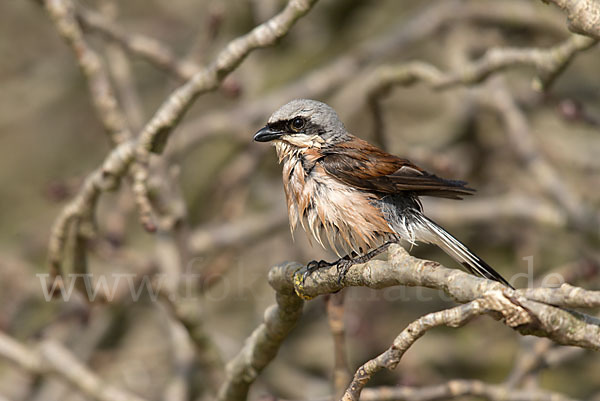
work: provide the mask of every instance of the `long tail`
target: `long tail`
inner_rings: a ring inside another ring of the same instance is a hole
[[[496,281],[514,289],[504,278],[482,259],[476,255],[467,247],[440,226],[419,212],[415,217],[420,224],[418,239],[424,242],[432,243],[440,247],[450,256],[459,263],[460,263],[470,272],[475,275]]]

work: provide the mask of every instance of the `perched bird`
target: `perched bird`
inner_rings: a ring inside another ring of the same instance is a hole
[[[337,265],[341,281],[351,265],[363,263],[385,250],[392,243],[404,240],[412,244],[419,242],[435,244],[475,275],[497,281],[512,288],[500,274],[444,229],[424,215],[419,196],[429,196],[458,199],[473,192],[463,181],[447,180],[425,171],[407,160],[387,153],[348,132],[333,108],[321,102],[305,99],[296,99],[286,104],[272,114],[267,124],[255,134],[254,140],[260,142],[272,142],[283,167],[283,181],[288,209],[290,226],[293,233],[298,223],[322,246],[324,237],[339,257],[342,250],[349,253],[334,263],[312,261],[308,265],[308,273],[322,267]]]

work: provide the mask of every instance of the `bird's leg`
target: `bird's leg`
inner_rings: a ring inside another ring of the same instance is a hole
[[[340,259],[336,262],[338,274],[338,285],[344,280],[349,268],[355,264],[360,264],[365,263],[388,249],[388,248],[394,241],[387,241],[387,242],[361,256],[357,256],[353,251],[353,255],[348,255]]]

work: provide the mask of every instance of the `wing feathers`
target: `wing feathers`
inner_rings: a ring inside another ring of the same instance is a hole
[[[464,195],[470,195],[474,190],[467,187],[465,182],[444,179],[425,171],[407,160],[389,154],[358,138],[354,138],[350,141],[342,143],[330,148],[322,149],[322,155],[319,162],[330,175],[347,185],[360,189],[384,193],[396,193],[402,191],[410,191],[420,195],[460,199]]]

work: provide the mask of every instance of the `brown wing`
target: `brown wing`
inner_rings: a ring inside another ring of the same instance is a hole
[[[470,195],[474,190],[467,187],[464,181],[447,180],[427,172],[406,160],[387,153],[358,138],[321,150],[322,155],[319,162],[330,175],[342,182],[356,188],[387,194],[409,191],[420,195],[459,199],[464,195]]]

